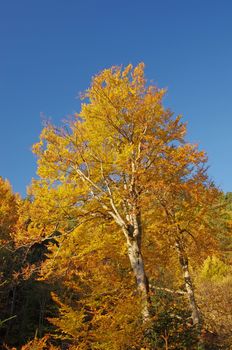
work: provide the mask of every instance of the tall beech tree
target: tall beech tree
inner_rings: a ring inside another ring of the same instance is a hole
[[[217,216],[219,220],[222,215],[221,193],[208,181],[207,176],[200,166],[193,176],[182,177],[175,183],[174,179],[170,185],[165,185],[165,191],[161,193],[160,191],[156,191],[156,206],[163,210],[156,223],[160,222],[160,227],[164,235],[168,236],[171,247],[177,253],[187,295],[192,315],[192,320],[194,325],[200,325],[200,316],[196,301],[194,288],[189,266],[189,256],[195,260],[195,265],[199,265],[202,260],[202,258],[219,250],[218,242],[216,237],[217,229],[211,220]]]
[[[40,180],[34,181],[31,187],[31,192],[34,198],[34,215],[41,223],[45,223],[67,233],[74,228],[90,220],[94,220],[97,224],[103,220],[112,221],[117,225],[123,234],[131,267],[135,277],[138,291],[141,297],[141,314],[144,322],[150,319],[149,302],[149,286],[142,251],[144,219],[148,204],[154,201],[154,193],[158,190],[164,193],[167,185],[172,187],[172,179],[182,181],[195,172],[197,167],[205,161],[204,153],[198,151],[195,147],[184,143],[184,138],[186,129],[179,116],[174,118],[170,110],[165,108],[162,101],[165,91],[154,86],[148,85],[144,77],[144,65],[140,64],[134,68],[130,65],[125,68],[115,67],[105,70],[93,78],[91,86],[82,97],[86,100],[82,105],[80,113],[73,119],[60,128],[48,124],[41,133],[40,140],[33,148],[38,157],[38,173]]]

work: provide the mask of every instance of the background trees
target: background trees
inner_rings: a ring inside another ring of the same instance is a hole
[[[28,237],[29,213],[29,201],[22,201],[18,195],[13,193],[9,182],[0,178],[0,272],[0,310],[1,314],[0,327],[0,333],[1,345],[7,343],[19,346],[26,342],[29,338],[33,338],[36,332],[40,337],[46,328],[47,324],[46,317],[49,313],[48,306],[50,298],[50,292],[48,287],[43,283],[36,280],[47,247],[41,243],[34,244],[33,237]]]

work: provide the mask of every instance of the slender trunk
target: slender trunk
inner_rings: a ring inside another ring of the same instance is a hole
[[[183,274],[185,285],[186,290],[189,301],[189,305],[191,310],[192,315],[191,316],[193,321],[193,325],[200,325],[200,316],[196,302],[194,293],[194,289],[191,277],[189,270],[188,258],[184,248],[183,243],[179,238],[177,241],[176,239],[176,248],[179,256],[179,260],[180,264]]]
[[[145,322],[150,319],[148,318],[150,317],[149,312],[149,289],[148,280],[145,271],[144,267],[143,258],[137,241],[136,240],[132,240],[128,245],[128,254],[132,269],[133,269],[134,275],[136,279],[137,284],[137,288],[141,297],[142,301],[142,313],[143,321]]]
[[[122,218],[116,207],[109,186],[108,189],[111,197],[110,201],[113,211],[108,211],[115,221],[121,228],[123,232],[126,239],[127,245],[128,255],[130,262],[136,281],[137,285],[137,289],[141,297],[142,301],[142,314],[143,322],[147,322],[150,318],[149,307],[150,302],[149,297],[149,285],[147,277],[145,271],[143,259],[141,251],[142,235],[141,215],[139,210],[135,204],[132,204],[126,200],[125,202],[126,220]],[[133,182],[131,186],[132,192],[132,196],[136,202],[137,195],[134,191],[134,187]]]
[[[149,308],[149,286],[148,279],[145,272],[144,263],[142,254],[141,249],[141,239],[142,233],[140,217],[135,215],[133,217],[133,225],[129,225],[126,230],[127,240],[128,255],[130,262],[137,284],[137,288],[142,300],[142,316],[144,322],[148,321],[150,317]]]

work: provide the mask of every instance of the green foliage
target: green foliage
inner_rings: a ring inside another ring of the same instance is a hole
[[[196,328],[192,326],[190,315],[186,301],[182,296],[163,291],[157,291],[152,297],[152,301],[154,317],[154,321],[152,331],[149,336],[151,344],[156,349],[164,349],[193,350],[197,349],[198,337]]]
[[[228,275],[231,268],[227,265],[217,257],[215,256],[209,256],[204,262],[201,270],[199,276],[203,279],[216,282],[220,281]]]

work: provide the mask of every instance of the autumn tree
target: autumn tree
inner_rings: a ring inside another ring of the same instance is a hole
[[[194,294],[194,289],[189,264],[189,257],[193,258],[196,266],[205,258],[215,250],[219,250],[217,238],[217,226],[213,222],[216,216],[222,222],[223,210],[223,204],[221,200],[221,194],[218,190],[208,179],[206,171],[206,158],[203,152],[198,152],[193,146],[185,145],[177,152],[175,152],[166,164],[167,170],[161,184],[154,183],[150,190],[154,193],[154,201],[149,207],[149,214],[154,227],[166,238],[167,246],[171,246],[172,250],[176,250],[180,265],[192,315],[193,324],[200,324],[200,317]],[[168,167],[170,168],[175,167],[175,171],[168,171]],[[158,216],[155,214],[159,212]]]
[[[17,213],[18,205],[18,200],[17,195],[14,194],[12,190],[11,186],[8,180],[4,180],[1,176],[0,179],[0,234],[1,244],[5,241],[9,240],[15,229],[15,227],[18,217],[18,211]]]
[[[173,202],[177,208],[181,202],[185,202],[184,191],[180,192],[182,186],[191,186],[195,182],[204,187],[205,178],[201,172],[206,161],[205,155],[195,147],[184,142],[186,129],[179,116],[175,118],[169,109],[165,109],[162,102],[165,91],[154,86],[148,86],[144,76],[144,65],[140,64],[134,68],[130,65],[125,68],[115,67],[105,70],[93,78],[91,86],[82,97],[87,100],[82,105],[81,112],[70,122],[59,128],[49,124],[42,131],[39,142],[33,148],[38,157],[38,173],[40,179],[33,182],[31,192],[34,199],[34,219],[43,224],[50,225],[50,232],[58,228],[67,233],[89,221],[94,221],[96,226],[101,220],[106,222],[113,221],[121,231],[127,248],[127,253],[142,302],[141,307],[143,321],[150,319],[149,302],[149,286],[142,251],[146,211],[150,203],[158,202],[166,213],[170,213],[170,208],[165,206]],[[172,222],[171,215],[167,214],[168,233],[175,238],[176,247],[184,270],[183,250],[180,239],[187,228],[181,226],[179,221]],[[187,214],[182,204],[182,213]],[[190,285],[186,281],[186,288]],[[154,250],[154,256],[158,253]],[[189,290],[189,295],[193,292]]]
[[[50,297],[50,292],[48,286],[41,282],[35,280],[38,275],[39,267],[45,255],[46,249],[46,245],[41,242],[41,235],[38,243],[38,231],[41,232],[37,227],[33,228],[30,222],[30,201],[21,199],[18,194],[14,193],[9,182],[0,177],[0,294],[1,298],[0,309],[1,314],[0,319],[0,344],[7,343],[10,345],[19,346],[29,338],[34,336],[36,329],[39,336],[42,335],[46,326],[46,316],[49,311],[49,303],[52,304]]]
[[[3,335],[5,329],[9,326],[13,316],[12,309],[12,304],[8,307],[9,301],[9,294],[12,289],[12,285],[10,277],[12,272],[13,252],[14,245],[13,241],[13,237],[15,232],[16,225],[18,218],[18,196],[14,194],[10,184],[8,180],[4,180],[1,176],[0,178],[0,260],[1,264],[0,275],[0,284],[1,302],[0,306],[1,314],[1,324],[0,331]]]
[[[0,255],[1,261],[0,282],[0,286],[3,287],[7,284],[7,274],[10,269],[9,265],[9,261],[13,247],[13,238],[15,231],[18,218],[18,202],[19,198],[14,194],[10,184],[8,180],[4,180],[1,176],[0,178]]]
[[[147,86],[144,76],[144,67],[142,63],[135,68],[130,65],[123,70],[119,66],[104,71],[94,78],[90,88],[84,96],[89,101],[82,104],[82,109],[73,122],[61,129],[48,125],[42,132],[40,142],[33,148],[38,157],[38,173],[41,178],[39,182],[34,183],[32,191],[36,201],[46,191],[45,197],[53,196],[55,207],[78,222],[86,219],[103,217],[107,220],[112,219],[120,228],[125,238],[127,246],[129,259],[137,282],[137,286],[142,298],[142,312],[144,321],[149,318],[148,295],[148,286],[141,249],[142,239],[142,232],[141,211],[144,210],[142,201],[145,190],[145,185],[155,177],[162,177],[160,164],[165,161],[165,155],[178,148],[175,144],[182,140],[185,129],[179,118],[172,119],[172,113],[163,107],[162,102],[164,91],[152,86]],[[51,208],[51,216],[55,215],[54,208]]]

